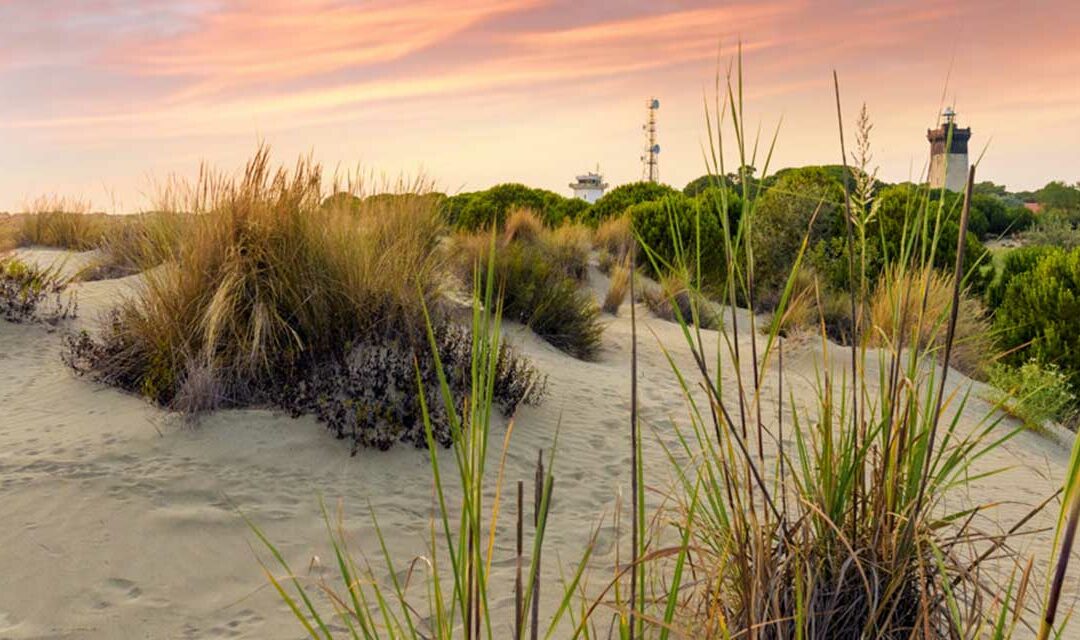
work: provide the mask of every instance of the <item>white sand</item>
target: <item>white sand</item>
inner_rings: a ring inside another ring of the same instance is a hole
[[[367,507],[369,501],[396,557],[407,559],[424,552],[432,498],[428,454],[403,444],[388,452],[362,451],[355,457],[318,422],[259,410],[221,411],[192,426],[132,396],[78,378],[59,361],[60,333],[41,326],[0,323],[0,638],[300,638],[304,633],[266,584],[251,547],[258,544],[233,507],[240,509],[278,543],[296,570],[305,572],[315,554],[329,561],[317,498],[343,503],[354,546],[372,556],[378,551]],[[556,485],[545,570],[551,575],[582,552],[590,529],[613,507],[616,490],[628,493],[629,319],[625,305],[619,318],[610,318],[598,362],[578,362],[517,326],[509,336],[550,377],[546,402],[519,411],[506,464],[507,496],[516,479],[531,481],[537,449],[549,447],[560,422]],[[1062,478],[1069,452],[1055,441],[1026,431],[975,465],[979,471],[1009,467],[999,475],[977,482],[969,497],[956,495],[953,501],[1002,502],[979,526],[998,521],[1006,528],[1054,490]],[[677,325],[652,318],[639,306],[643,324],[639,381],[644,417],[657,431],[644,439],[648,483],[666,487],[670,471],[655,438],[673,442],[669,418],[685,423],[686,407],[656,340],[689,372],[691,360]],[[786,347],[786,382],[804,402],[809,399],[822,348],[816,340],[794,340]],[[80,317],[72,326],[88,326],[136,280],[125,279],[79,284]],[[503,501],[505,532],[497,548],[497,607],[512,611],[512,504]],[[614,558],[611,528],[605,524],[594,583],[607,579]],[[1044,566],[1051,532],[1017,541]],[[973,396],[961,421],[968,430],[990,409],[985,401]],[[67,254],[36,249],[23,255],[43,263]],[[1051,509],[1027,528],[1052,526],[1057,509]],[[848,351],[831,347],[832,366],[844,367]],[[76,269],[88,256],[76,253],[65,268]],[[594,287],[602,292],[606,283],[594,272]],[[448,470],[453,463],[448,451],[439,452]],[[765,416],[775,415],[776,404],[764,404]],[[953,372],[953,385],[970,383]],[[1016,425],[1008,420],[999,429],[1002,434]],[[707,342],[715,345],[716,333],[705,332]],[[775,397],[775,376],[766,385]],[[552,610],[549,592],[543,606]]]

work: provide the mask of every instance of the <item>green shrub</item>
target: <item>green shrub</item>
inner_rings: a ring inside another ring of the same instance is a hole
[[[674,194],[652,201],[644,202],[631,206],[628,211],[635,232],[642,244],[643,255],[648,255],[638,263],[646,273],[658,277],[670,270],[685,270],[692,275],[696,275],[707,283],[722,284],[722,276],[726,263],[721,223],[717,216],[706,210],[701,201],[679,194]],[[699,241],[700,245],[701,274],[696,274]]]
[[[1080,248],[1070,252],[1052,251],[1041,257],[1033,268],[1012,278],[1008,283],[995,317],[995,328],[1005,348],[1012,351],[1009,361],[1018,365],[1032,358],[1045,365],[1053,364],[1060,367],[1074,389],[1080,389],[1080,279]]]
[[[786,172],[772,187],[756,200],[750,235],[754,256],[754,283],[757,307],[771,309],[777,302],[805,235],[809,232],[809,246],[813,246],[823,239],[843,234],[843,220],[840,214],[843,200],[843,187],[831,174],[819,167],[807,167]]]
[[[673,196],[679,193],[669,185],[642,181],[620,185],[602,197],[581,215],[581,221],[595,227],[608,218],[620,216],[628,210],[633,205],[645,202],[658,200],[666,196]]]
[[[531,188],[521,184],[511,183],[497,185],[483,191],[463,193],[446,198],[441,204],[447,223],[457,229],[471,231],[488,228],[493,224],[500,228],[505,224],[508,214],[515,209],[526,208],[536,212],[547,226],[554,227],[566,221],[575,221],[589,208],[588,202],[574,198],[566,198],[550,191]]]
[[[1021,420],[1030,428],[1039,428],[1049,421],[1065,424],[1069,423],[1076,410],[1076,398],[1070,390],[1068,379],[1056,365],[1044,365],[1035,360],[1030,360],[1017,367],[1001,364],[995,364],[988,368],[989,382],[1009,396],[1003,405],[1008,412]]]
[[[954,268],[962,198],[948,193],[944,202],[940,198],[940,191],[928,193],[917,185],[906,183],[882,189],[878,197],[878,211],[868,230],[868,240],[877,242],[882,253],[889,262],[897,262],[902,251],[910,252],[909,258],[921,260],[933,253],[933,267],[951,272]],[[974,294],[982,294],[993,277],[992,272],[980,268],[989,263],[989,255],[985,247],[970,230],[966,238],[964,266],[966,287]],[[930,231],[925,235],[929,241],[924,243],[920,230],[915,228],[915,221],[922,217]],[[936,234],[936,245],[931,244]],[[936,225],[937,233],[932,232]]]
[[[994,195],[975,193],[972,198],[972,212],[978,211],[981,217],[985,222],[985,228],[979,233],[980,237],[996,237],[1021,232],[1030,227],[1034,221],[1034,216],[1027,208],[1021,205],[1008,203],[1001,197]],[[973,225],[972,230],[977,231]]]
[[[1040,260],[1047,255],[1060,250],[1054,247],[1032,245],[1018,248],[1005,253],[1001,260],[1001,268],[984,293],[984,299],[989,309],[997,309],[1001,304],[1004,298],[1006,290],[1011,282],[1017,277],[1034,269]]]

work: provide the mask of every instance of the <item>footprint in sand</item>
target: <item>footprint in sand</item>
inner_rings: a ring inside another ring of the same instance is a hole
[[[237,612],[226,621],[205,630],[190,624],[185,626],[183,637],[189,639],[221,639],[247,637],[260,637],[257,631],[264,621],[263,617],[253,610],[249,609],[244,609]],[[347,629],[334,629],[343,632]]]
[[[143,593],[134,582],[121,578],[108,578],[92,597],[92,609],[105,609],[129,603],[139,599]]]

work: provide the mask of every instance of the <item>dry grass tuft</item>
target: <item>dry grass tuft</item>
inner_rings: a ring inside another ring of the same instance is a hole
[[[504,245],[513,241],[532,242],[539,241],[547,230],[537,214],[529,208],[518,208],[509,213],[502,236]]]
[[[711,304],[701,292],[690,286],[689,276],[684,272],[670,272],[661,277],[659,286],[642,287],[642,300],[654,315],[664,320],[692,324],[701,328],[714,329],[720,326],[720,318],[713,310]]]
[[[582,224],[564,224],[542,238],[547,245],[548,252],[556,263],[561,265],[568,276],[580,282],[586,281],[588,271],[588,265],[591,252],[592,230]]]
[[[91,214],[89,202],[51,197],[41,197],[29,204],[22,218],[16,241],[19,246],[29,246],[33,245],[62,248],[79,251],[89,250],[96,246],[109,222],[109,218],[104,214]]]
[[[171,260],[185,233],[190,229],[195,222],[191,215],[165,211],[140,214],[119,218],[105,229],[97,246],[99,254],[91,264],[78,275],[82,280],[99,280],[123,277],[144,271]]]
[[[880,279],[868,302],[868,319],[870,326],[867,335],[869,347],[915,348],[940,354],[945,341],[945,331],[952,302],[953,277],[932,268],[913,269],[897,268],[886,274]],[[982,378],[995,354],[994,342],[989,321],[980,301],[962,293],[951,363],[954,368],[970,376]],[[889,345],[897,336],[904,341],[903,345]]]
[[[619,217],[608,218],[597,227],[594,237],[594,246],[599,249],[604,250],[620,261],[629,254],[630,250],[635,246],[635,239],[633,233],[631,219],[627,214]]]
[[[613,315],[618,315],[618,311],[626,297],[630,282],[631,272],[629,264],[625,263],[616,266],[611,269],[609,287],[602,305],[603,311]]]

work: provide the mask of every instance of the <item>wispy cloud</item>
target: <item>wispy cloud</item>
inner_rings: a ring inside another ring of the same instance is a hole
[[[447,132],[466,119],[474,135],[504,136],[507,121],[534,139],[561,135],[536,133],[553,122],[575,123],[583,112],[604,115],[590,124],[589,135],[566,143],[565,152],[603,160],[598,135],[622,143],[624,126],[636,131],[636,112],[625,115],[630,124],[608,121],[657,90],[665,100],[665,126],[687,131],[684,173],[694,171],[699,133],[689,133],[698,120],[702,86],[711,83],[719,45],[729,55],[740,42],[753,78],[748,89],[769,116],[784,114],[791,127],[784,138],[803,153],[823,134],[805,125],[828,107],[827,76],[836,67],[850,94],[870,102],[890,153],[922,153],[921,117],[932,115],[948,72],[953,72],[949,91],[980,134],[1050,124],[1059,128],[1051,144],[1080,144],[1080,86],[1072,80],[1080,55],[1075,29],[1080,11],[1071,0],[1043,0],[1036,12],[1007,0],[887,0],[867,4],[852,0],[630,0],[604,3],[563,0],[0,0],[0,164],[7,166],[46,156],[42,149],[62,148],[73,162],[109,148],[113,165],[138,175],[153,168],[124,148],[129,142],[163,145],[185,155],[198,154],[198,144],[290,131],[316,149],[339,141],[317,128],[336,122],[358,127],[369,140],[415,139],[417,125]],[[424,155],[459,153],[444,133],[424,137]],[[504,160],[487,151],[469,161],[479,175],[492,175]],[[1017,157],[1016,166],[1029,172],[1022,145],[1001,134],[995,144]],[[10,175],[0,175],[0,198],[14,184]],[[77,172],[55,158],[48,170]],[[466,165],[449,180],[469,181]],[[479,107],[489,123],[473,117]],[[619,156],[637,158],[633,147]],[[368,119],[384,124],[364,129]]]

